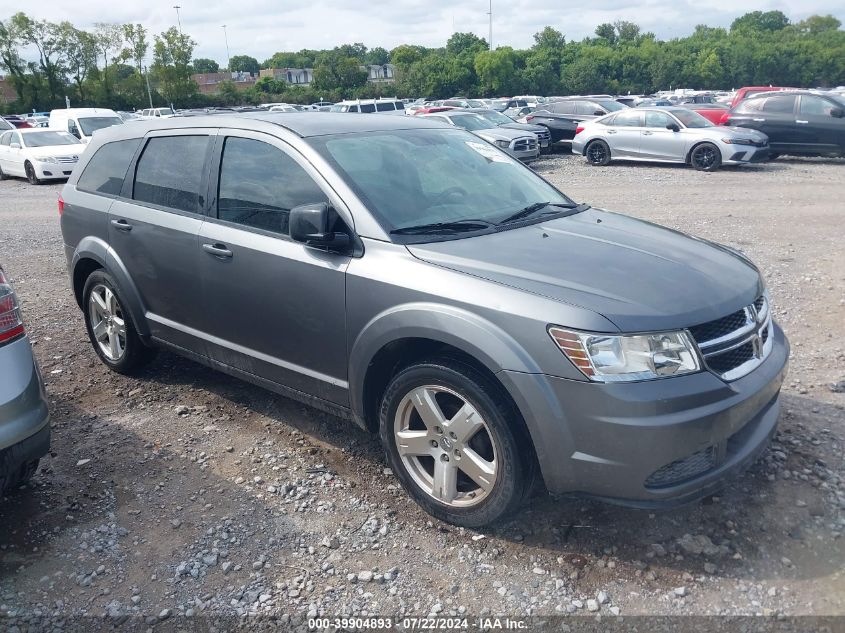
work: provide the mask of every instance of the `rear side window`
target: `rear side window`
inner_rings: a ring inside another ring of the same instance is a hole
[[[767,98],[756,98],[754,99],[750,99],[743,101],[737,106],[736,111],[742,113],[749,112],[759,112],[762,108]]]
[[[386,111],[393,111],[395,110],[394,106],[392,102],[380,102],[376,104],[377,111],[381,112]]]
[[[149,140],[138,162],[136,170],[133,197],[137,201],[188,212],[198,212],[201,184],[209,141],[209,137],[204,135],[154,137]]]
[[[762,109],[764,112],[785,113],[792,113],[794,110],[796,100],[796,96],[792,95],[778,95],[768,97]]]
[[[362,113],[371,113],[375,112],[375,108],[374,104],[360,104],[360,109]]]
[[[107,194],[116,196],[120,194],[128,167],[142,139],[138,138],[112,142],[102,145],[87,164],[77,183],[77,189],[93,193]]]
[[[260,141],[229,136],[225,142],[220,171],[218,203],[218,215],[219,219],[280,234],[288,234],[289,209],[304,204],[328,202],[327,197],[306,171],[289,156],[276,147]]]
[[[610,125],[621,127],[639,127],[643,125],[642,118],[643,111],[632,110],[621,112],[614,117],[612,122]]]
[[[349,106],[348,111],[349,112],[358,112],[358,106],[356,105],[352,106]]]
[[[562,101],[564,102],[559,102],[553,105],[551,109],[552,112],[562,114],[575,114],[575,102],[569,101]]]

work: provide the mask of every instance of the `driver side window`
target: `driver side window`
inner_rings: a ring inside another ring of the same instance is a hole
[[[822,98],[817,96],[807,95],[802,95],[801,98],[799,109],[800,114],[806,115],[829,116],[834,107],[833,104]]]
[[[220,169],[218,204],[218,219],[283,235],[288,235],[289,210],[300,205],[330,201],[318,185],[296,161],[277,147],[258,140],[236,137],[228,137],[225,142]]]

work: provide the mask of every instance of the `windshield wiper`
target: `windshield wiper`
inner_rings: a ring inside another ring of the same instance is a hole
[[[500,221],[496,224],[501,225],[524,219],[548,207],[556,207],[546,213],[560,213],[560,209],[568,210],[572,213],[577,213],[590,208],[590,205],[584,204],[572,204],[544,202],[537,202],[521,209]]]
[[[439,222],[420,225],[397,228],[390,231],[391,234],[423,234],[441,232],[468,231],[479,230],[494,226],[494,223],[481,219],[465,219],[461,220],[446,222]]]

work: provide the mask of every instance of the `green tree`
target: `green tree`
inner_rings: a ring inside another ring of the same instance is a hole
[[[146,30],[142,24],[129,24],[122,25],[123,37],[125,43],[125,47],[121,52],[121,59],[124,61],[132,60],[138,73],[142,74],[143,61],[147,54],[149,47]]]
[[[206,58],[195,58],[192,63],[193,71],[196,73],[215,73],[219,72],[219,64],[214,60]]]
[[[79,100],[84,103],[86,99],[85,82],[89,74],[97,71],[97,42],[95,36],[88,32],[74,28],[70,22],[61,22],[60,27],[63,31],[62,40],[65,45],[65,58],[67,62],[67,70],[75,83]]]
[[[365,57],[365,63],[370,64],[381,65],[387,64],[390,60],[390,53],[385,49],[381,47],[375,47],[368,51]]]
[[[63,95],[64,89],[64,76],[66,71],[64,54],[67,50],[67,46],[64,40],[66,33],[58,24],[42,20],[35,20],[20,12],[12,16],[11,20],[19,42],[25,45],[32,45],[38,52],[38,65],[46,81],[51,105],[56,104]]]
[[[229,70],[233,72],[247,72],[254,75],[258,75],[260,68],[258,61],[253,57],[246,55],[237,55],[230,58]]]
[[[617,38],[616,30],[613,24],[609,23],[602,23],[596,27],[595,32],[596,36],[601,40],[612,46],[616,44]]]
[[[463,54],[467,54],[474,58],[476,53],[489,49],[488,42],[472,33],[466,33],[456,32],[447,40],[446,49],[447,53],[458,56]]]
[[[189,64],[196,44],[188,35],[181,34],[175,26],[155,36],[152,71],[161,94],[167,102],[179,106],[187,105],[197,92],[197,84],[191,80]]]
[[[776,10],[767,12],[757,11],[750,12],[734,20],[731,26],[731,32],[770,32],[782,30],[789,25],[789,19],[783,12]]]
[[[481,51],[475,55],[474,65],[482,90],[487,95],[494,95],[518,92],[516,73],[519,58],[511,47],[500,47],[493,51]]]
[[[360,61],[356,58],[345,56],[336,51],[329,51],[320,56],[314,68],[314,76],[313,83],[315,88],[319,90],[331,90],[336,89],[349,90],[366,85],[368,75],[367,71],[362,69]]]

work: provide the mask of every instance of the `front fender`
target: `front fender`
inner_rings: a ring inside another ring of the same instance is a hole
[[[434,303],[412,303],[393,307],[378,314],[365,325],[352,345],[349,356],[349,373],[350,401],[353,412],[360,421],[365,416],[364,383],[369,363],[386,344],[405,339],[426,339],[450,345],[473,357],[493,373],[497,373],[505,369],[521,372],[540,373],[540,368],[522,346],[509,334],[489,321],[463,309]]]
[[[149,336],[150,332],[145,317],[145,307],[134,283],[126,267],[118,255],[108,244],[105,240],[92,236],[88,236],[80,240],[71,258],[71,271],[72,279],[76,279],[76,272],[77,268],[83,260],[94,260],[107,272],[111,275],[117,285],[124,303],[124,307],[129,313],[137,332],[143,337]]]

